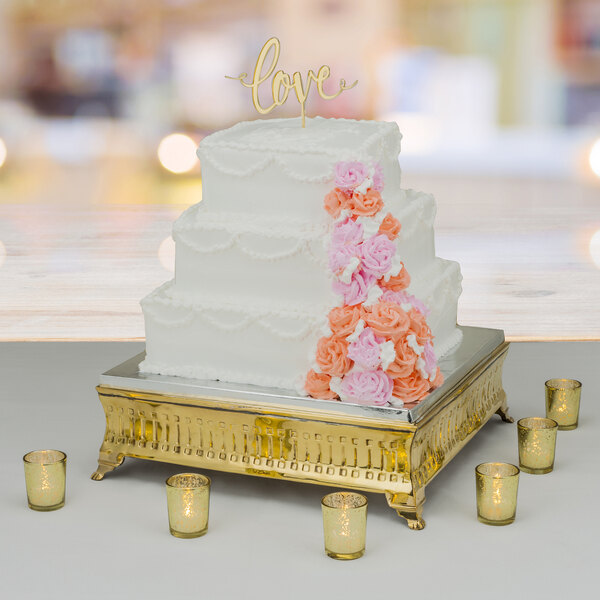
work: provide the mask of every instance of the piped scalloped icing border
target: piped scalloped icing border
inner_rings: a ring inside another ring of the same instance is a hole
[[[306,119],[306,129],[299,126],[300,118],[259,120],[240,122],[230,128],[212,134],[201,141],[197,153],[201,163],[208,163],[222,174],[242,178],[259,172],[274,164],[294,180],[312,183],[324,183],[329,179],[332,166],[352,147],[352,155],[360,157],[375,155],[380,156],[397,156],[400,150],[401,135],[395,123],[345,119],[328,119],[317,117]],[[304,156],[303,164],[291,163],[289,157]],[[346,144],[340,144],[338,140],[351,138]]]
[[[312,367],[305,379],[305,390],[310,396],[321,399],[335,399],[356,404],[399,407],[416,404],[443,383],[443,376],[437,364],[431,330],[427,322],[428,309],[418,298],[406,292],[411,279],[399,256],[396,240],[402,225],[386,208],[381,193],[384,183],[379,163],[366,164],[358,161],[337,162],[335,166],[335,188],[325,196],[324,205],[333,222],[328,247],[329,267],[333,276],[333,291],[341,297],[341,305],[333,308],[328,314],[329,332],[317,342],[316,352],[311,358]]]

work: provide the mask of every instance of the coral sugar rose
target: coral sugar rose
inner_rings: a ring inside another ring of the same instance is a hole
[[[328,317],[330,328],[335,335],[344,338],[354,333],[357,324],[362,314],[361,307],[356,305],[354,306],[350,306],[336,307],[331,310]]]
[[[317,344],[316,361],[320,369],[325,373],[334,377],[340,377],[349,371],[352,365],[352,361],[348,357],[348,341],[332,336],[321,338]]]
[[[325,209],[334,219],[339,216],[342,209],[347,208],[348,198],[342,190],[337,188],[325,195],[324,204]]]
[[[418,356],[410,346],[408,343],[406,334],[395,343],[395,347],[396,357],[393,363],[391,363],[386,371],[392,378],[406,377],[411,374],[414,369]]]
[[[438,366],[436,373],[436,375],[431,384],[434,389],[438,388],[442,385],[444,381],[444,377],[439,367]]]
[[[397,292],[401,291],[407,288],[410,284],[411,278],[403,264],[403,266],[398,275],[389,278],[388,281],[382,280],[380,284],[381,287],[387,289]]]
[[[383,220],[381,224],[379,229],[379,233],[387,236],[390,241],[395,240],[399,233],[401,229],[401,225],[399,221],[390,213],[388,213]]]
[[[425,317],[421,312],[413,308],[409,311],[408,315],[410,319],[410,329],[415,335],[419,344],[424,346],[427,341],[432,340],[432,334]]]
[[[414,403],[424,398],[429,392],[431,386],[430,382],[422,377],[419,372],[415,370],[409,376],[393,379],[393,396],[406,404]]]
[[[354,192],[350,198],[348,207],[351,211],[353,215],[366,217],[375,215],[383,208],[383,201],[379,192],[370,188],[365,194],[358,192]]]
[[[330,389],[330,385],[331,377],[324,373],[317,373],[311,369],[307,375],[305,383],[305,391],[314,398],[323,399],[333,399],[337,398],[337,394]]]
[[[389,339],[397,339],[408,331],[410,324],[410,319],[406,312],[399,306],[393,303],[392,302],[379,302],[373,305],[371,311],[365,313],[365,321],[368,326],[372,328],[375,333]]]

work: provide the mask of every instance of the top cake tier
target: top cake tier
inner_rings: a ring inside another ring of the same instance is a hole
[[[244,122],[206,137],[201,142],[198,151],[202,169],[204,200],[210,203],[211,211],[276,215],[300,218],[313,222],[324,220],[323,197],[331,188],[335,164],[341,161],[356,160],[368,164],[380,163],[386,185],[382,199],[400,188],[400,170],[397,158],[400,150],[401,135],[395,123],[338,119],[326,119],[317,117],[306,119],[306,127],[302,128],[300,118],[263,120]]]

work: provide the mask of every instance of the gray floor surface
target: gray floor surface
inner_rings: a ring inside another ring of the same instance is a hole
[[[141,350],[141,343],[0,343],[0,546],[0,597],[4,599],[55,598],[286,598],[470,598],[558,598],[595,593],[600,527],[600,473],[598,451],[600,343],[513,343],[505,367],[504,384],[514,419],[544,414],[544,380],[553,377],[573,377],[583,381],[582,408],[579,429],[558,434],[556,471],[544,476],[521,475],[517,520],[513,525],[499,528],[480,525],[475,516],[474,466],[488,460],[517,462],[516,427],[494,417],[426,489],[425,530],[412,532],[387,506],[383,496],[370,494],[366,555],[358,561],[338,562],[324,556],[320,499],[328,488],[213,472],[209,532],[204,538],[181,540],[168,535],[164,481],[181,467],[132,459],[98,483],[91,480],[104,430],[103,414],[94,389],[100,373]],[[27,509],[21,456],[36,448],[58,448],[68,453],[67,504],[62,510],[41,514]]]

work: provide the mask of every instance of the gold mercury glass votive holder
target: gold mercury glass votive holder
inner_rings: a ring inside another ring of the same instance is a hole
[[[558,426],[557,422],[551,419],[540,417],[521,418],[517,424],[518,434],[519,466],[522,471],[531,474],[544,474],[553,471],[556,441]]]
[[[193,538],[202,536],[207,532],[209,513],[210,479],[206,476],[194,473],[181,473],[169,477],[166,481],[167,502],[170,531],[173,536],[180,538]]]
[[[546,417],[552,419],[557,422],[559,430],[572,430],[577,428],[582,384],[578,380],[557,378],[545,381],[546,407]]]
[[[59,509],[65,505],[66,468],[66,462],[67,458],[64,452],[56,450],[36,450],[28,453],[23,457],[27,495],[29,508],[39,511],[51,511]]]
[[[519,477],[520,469],[512,464],[499,462],[481,463],[475,468],[476,480],[477,516],[479,521],[485,524],[498,526],[511,524],[515,521]]]
[[[367,498],[361,494],[350,492],[335,492],[324,496],[322,500],[325,552],[331,558],[342,560],[350,560],[359,558],[364,554],[366,537]]]

